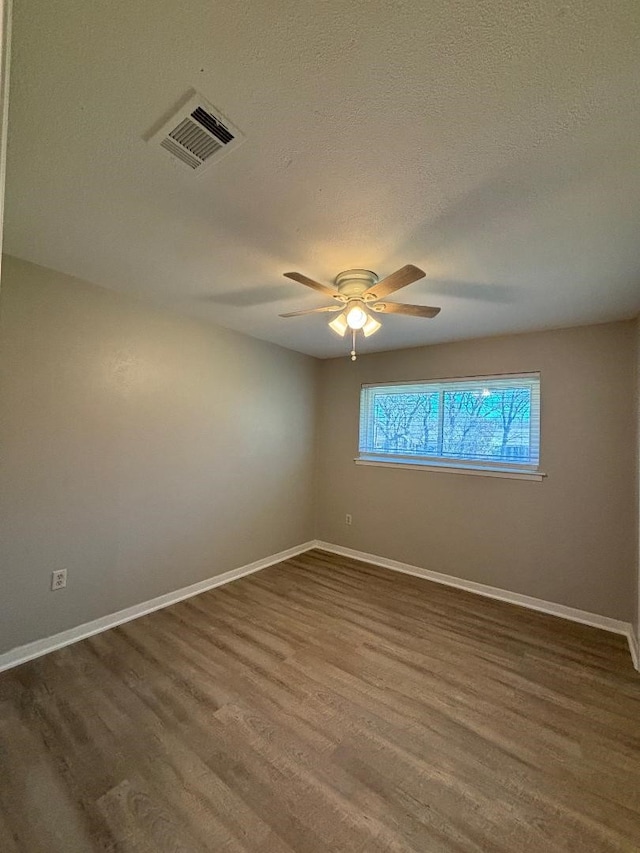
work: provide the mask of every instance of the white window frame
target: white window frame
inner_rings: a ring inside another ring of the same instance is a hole
[[[354,461],[359,465],[364,465],[443,472],[540,481],[546,476],[540,469],[539,461],[540,447],[540,390],[541,384],[539,372],[434,379],[414,382],[401,382],[366,384],[361,386],[359,423],[359,454]],[[528,382],[531,388],[531,422],[530,447],[538,457],[538,463],[505,462],[448,456],[432,456],[416,453],[383,452],[373,449],[373,401],[375,391],[381,389],[403,393],[431,392],[436,391],[441,395],[439,408],[440,418],[438,444],[442,442],[443,395],[445,391],[454,390],[456,386],[481,388],[485,386],[520,387]]]

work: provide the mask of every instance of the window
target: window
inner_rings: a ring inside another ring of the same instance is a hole
[[[539,480],[540,387],[539,373],[496,376],[385,385],[365,385],[361,389],[359,463],[409,465],[439,468],[445,467],[479,473],[498,473],[505,476],[530,475]]]

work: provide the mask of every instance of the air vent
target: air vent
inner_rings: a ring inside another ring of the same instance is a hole
[[[147,138],[149,142],[168,154],[181,166],[193,172],[200,172],[244,141],[244,135],[197,93],[189,96],[187,101]]]

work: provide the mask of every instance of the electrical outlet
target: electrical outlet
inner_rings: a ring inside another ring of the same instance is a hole
[[[345,517],[345,524],[349,526],[352,525],[352,515],[347,513]]]
[[[51,580],[51,590],[55,591],[66,587],[67,581],[67,569],[60,569],[52,571]]]

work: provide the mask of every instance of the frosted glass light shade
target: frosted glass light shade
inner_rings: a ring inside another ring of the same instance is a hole
[[[365,337],[369,337],[376,332],[381,328],[381,324],[375,318],[368,314],[367,320],[365,324],[362,329],[363,333]]]
[[[354,330],[362,329],[367,321],[368,317],[367,313],[361,306],[356,304],[347,311],[346,317],[346,321],[349,327]]]
[[[344,311],[328,324],[331,329],[339,335],[343,337],[347,331],[348,325],[345,312]]]

